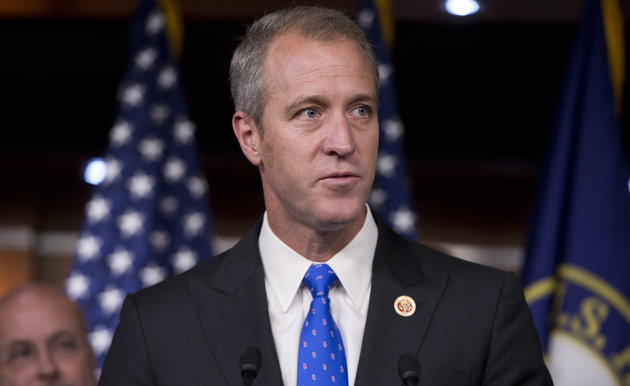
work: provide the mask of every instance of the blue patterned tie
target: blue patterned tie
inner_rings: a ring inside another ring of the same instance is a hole
[[[340,332],[332,317],[330,306],[329,291],[338,280],[337,276],[327,264],[314,264],[309,268],[303,280],[306,285],[310,290],[313,297],[310,309],[305,320],[300,339],[298,362],[298,386],[319,385],[348,385],[345,353]]]

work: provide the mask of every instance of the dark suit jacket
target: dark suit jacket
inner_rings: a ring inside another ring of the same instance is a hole
[[[374,260],[370,302],[355,385],[401,385],[396,363],[402,354],[408,353],[417,357],[420,367],[420,384],[429,386],[458,385],[552,385],[549,374],[544,364],[540,344],[518,280],[515,275],[457,259],[400,237],[377,218],[379,234]],[[258,248],[259,222],[234,248],[203,263],[181,275],[127,297],[121,311],[121,319],[103,368],[100,385],[243,385],[238,360],[248,347],[257,346],[262,353],[262,367],[253,385],[283,385],[268,314],[263,268]],[[399,316],[394,310],[394,300],[401,295],[411,296],[417,304],[416,313],[409,317]]]

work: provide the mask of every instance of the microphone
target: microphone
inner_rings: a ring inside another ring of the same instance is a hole
[[[248,347],[245,353],[241,356],[239,361],[242,378],[243,378],[244,386],[251,386],[253,381],[256,377],[260,369],[261,365],[261,353],[259,349],[255,347]]]
[[[398,363],[398,372],[401,378],[403,385],[408,386],[417,386],[419,383],[419,378],[420,366],[418,362],[415,357],[409,354],[404,354],[399,358]]]

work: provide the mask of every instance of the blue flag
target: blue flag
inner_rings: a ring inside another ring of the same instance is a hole
[[[410,239],[418,239],[417,218],[412,201],[407,173],[404,146],[404,127],[399,116],[396,86],[393,68],[388,48],[384,43],[383,34],[379,17],[372,0],[363,0],[362,5],[358,18],[358,23],[365,32],[374,49],[379,65],[380,88],[379,93],[379,107],[378,112],[380,129],[378,158],[375,179],[369,201],[372,208],[395,230],[402,235]]]
[[[611,16],[620,16],[616,0],[588,0],[570,60],[554,129],[552,133],[533,214],[523,275],[526,296],[543,344],[551,373],[556,385],[630,385],[630,195],[628,191],[628,160],[624,152],[620,120],[616,114],[616,99],[612,79],[619,80],[614,71],[614,60],[621,58],[617,39],[623,37],[622,29],[612,34]]]
[[[73,268],[66,282],[66,292],[83,307],[89,327],[89,337],[100,367],[119,319],[119,311],[126,294],[156,283],[172,275],[185,271],[211,255],[210,237],[211,229],[207,197],[207,184],[199,169],[195,143],[195,126],[189,118],[184,91],[177,64],[169,48],[166,16],[154,0],[142,0],[132,23],[132,45],[124,79],[119,89],[117,118],[111,131],[106,157],[106,178],[94,191],[86,209],[84,224],[77,246]]]

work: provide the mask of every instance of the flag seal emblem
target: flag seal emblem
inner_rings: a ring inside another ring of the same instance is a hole
[[[575,376],[581,379],[566,379],[576,373],[564,368],[569,363],[573,365],[578,364],[583,368],[588,368],[589,384],[630,384],[630,342],[624,342],[612,336],[607,336],[606,331],[615,331],[616,327],[630,324],[630,300],[613,286],[598,276],[580,267],[569,264],[561,264],[558,269],[558,280],[540,280],[538,289],[534,284],[525,291],[531,305],[553,295],[552,327],[548,355],[548,365],[553,374],[560,374],[554,380],[562,384],[584,381],[584,373]]]

